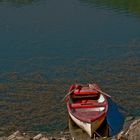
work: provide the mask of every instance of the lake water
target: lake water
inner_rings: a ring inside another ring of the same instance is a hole
[[[1,106],[0,114],[1,118],[0,123],[1,128],[6,132],[13,131],[18,129],[26,131],[46,131],[53,132],[58,130],[67,128],[67,113],[65,103],[61,101],[68,89],[70,85],[77,82],[81,83],[98,82],[102,89],[110,94],[115,102],[126,110],[125,115],[127,116],[131,115],[135,116],[140,115],[140,92],[140,20],[140,11],[138,10],[140,6],[140,2],[136,0],[130,0],[126,3],[121,2],[115,3],[115,0],[111,2],[108,0],[51,0],[12,0],[0,0],[0,108]]]

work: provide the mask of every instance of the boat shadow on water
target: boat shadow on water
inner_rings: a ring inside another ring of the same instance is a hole
[[[96,132],[94,133],[92,138],[90,138],[88,134],[78,126],[73,121],[69,116],[69,130],[73,139],[76,140],[92,140],[96,137],[110,137],[117,134],[122,130],[124,122],[124,117],[122,113],[120,111],[118,105],[114,102],[113,102],[111,98],[108,98],[108,102],[109,106],[108,107],[108,111],[106,117],[106,118],[102,124],[98,129],[98,130],[94,131]]]

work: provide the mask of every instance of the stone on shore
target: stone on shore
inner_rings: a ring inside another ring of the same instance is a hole
[[[126,136],[128,140],[140,140],[140,119],[136,120],[130,125],[130,126],[127,132],[126,131]]]
[[[16,138],[17,137],[21,136],[21,135],[20,131],[17,131],[13,133],[13,134],[8,137],[8,140],[12,140]]]
[[[112,140],[140,140],[140,119],[137,119],[133,120],[133,121],[128,127],[128,129],[126,129],[126,128],[119,133],[115,138],[111,139]]]
[[[46,137],[43,137],[39,140],[50,140]]]
[[[40,133],[34,137],[33,136],[33,140],[39,140],[44,136]]]
[[[104,137],[105,138],[98,138],[95,140],[140,140],[140,118],[138,118],[134,120],[133,121],[130,117],[125,123],[124,128],[118,135],[108,138]],[[18,131],[14,132],[14,133],[7,137],[4,136],[0,137],[0,140],[71,140],[74,138],[71,138],[70,132],[60,132],[60,134],[53,136],[49,136],[45,134],[42,134],[40,133],[34,136],[31,136],[25,133],[21,133],[20,131]],[[126,128],[127,125],[127,130]],[[93,138],[92,140],[94,140]]]

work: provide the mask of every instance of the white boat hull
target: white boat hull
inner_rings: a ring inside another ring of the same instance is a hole
[[[82,129],[86,132],[87,132],[87,133],[91,138],[93,134],[93,133],[98,129],[104,120],[105,118],[105,116],[101,117],[101,118],[94,121],[95,122],[88,123],[90,122],[85,122],[81,121],[74,116],[69,112],[69,114],[72,120]]]

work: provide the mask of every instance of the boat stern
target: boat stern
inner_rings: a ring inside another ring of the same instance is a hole
[[[90,137],[91,139],[94,133],[97,134],[96,130],[100,127],[103,122],[105,118],[105,116],[104,116],[99,119],[93,122],[89,123],[85,123],[83,122],[85,125],[85,130]]]
[[[69,114],[72,120],[82,129],[91,137],[92,137],[95,132],[96,134],[96,131],[100,126],[103,122],[105,118],[105,115],[104,115],[98,119],[92,122],[93,121],[89,122],[85,122],[78,119],[69,112]]]

